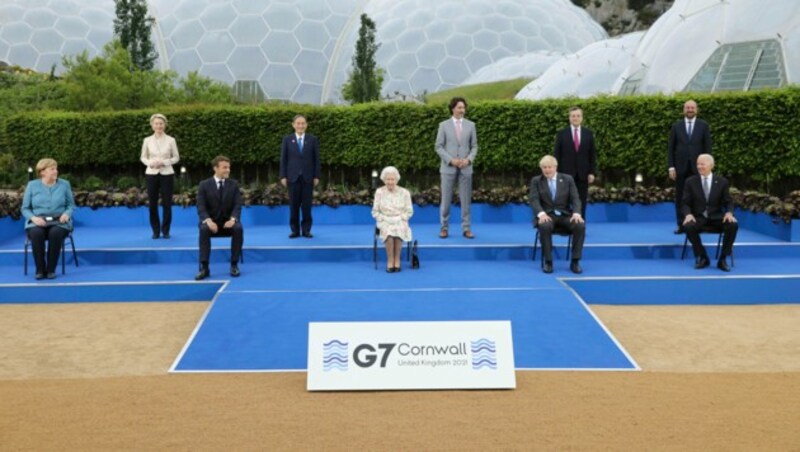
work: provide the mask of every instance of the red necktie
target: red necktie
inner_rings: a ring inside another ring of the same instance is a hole
[[[573,128],[573,138],[575,150],[575,152],[579,152],[580,141],[577,128]]]

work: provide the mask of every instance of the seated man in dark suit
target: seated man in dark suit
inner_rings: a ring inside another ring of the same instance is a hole
[[[211,245],[211,237],[231,237],[231,258],[230,275],[236,277],[240,275],[238,264],[243,244],[243,228],[240,222],[242,200],[237,181],[229,179],[230,171],[230,160],[224,156],[218,156],[212,160],[214,176],[201,182],[198,189],[197,198],[197,208],[200,221],[199,240],[201,269],[194,279],[201,280],[210,276],[209,265],[209,260]]]
[[[530,184],[529,198],[535,219],[534,224],[538,227],[544,260],[543,272],[548,273],[553,273],[552,256],[552,235],[555,230],[572,232],[572,259],[570,267],[572,272],[578,274],[583,273],[579,261],[582,256],[582,250],[585,234],[585,224],[580,212],[582,207],[576,185],[571,176],[557,172],[558,161],[553,157],[548,155],[540,160],[539,165],[542,171],[542,175],[533,177]]]
[[[717,266],[720,270],[729,272],[730,268],[727,264],[726,258],[732,253],[732,249],[738,230],[737,221],[733,215],[734,203],[729,191],[729,182],[723,177],[713,174],[714,160],[710,154],[702,154],[698,156],[696,167],[699,174],[690,177],[686,180],[682,200],[682,213],[685,217],[683,223],[688,239],[692,245],[696,261],[695,268],[700,269],[707,267],[710,263],[709,259],[700,237],[700,232],[723,232],[723,248]]]

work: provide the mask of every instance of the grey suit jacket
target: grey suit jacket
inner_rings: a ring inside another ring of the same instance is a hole
[[[576,212],[580,213],[582,205],[577,191],[577,187],[572,177],[566,174],[560,173],[556,173],[556,196],[554,201],[547,179],[542,175],[533,177],[530,184],[529,199],[530,204],[533,210],[534,220],[542,210],[549,215],[554,215],[554,210],[559,210],[562,214],[571,215]]]
[[[474,123],[466,119],[462,119],[462,134],[460,141],[456,139],[455,125],[452,117],[447,120],[440,123],[437,134],[435,149],[441,160],[440,173],[445,174],[455,174],[459,169],[449,164],[453,158],[467,158],[473,163],[477,154],[478,147],[476,127]],[[472,174],[473,169],[471,164],[460,171],[464,174],[468,175]]]

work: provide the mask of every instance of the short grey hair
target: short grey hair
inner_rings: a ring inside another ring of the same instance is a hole
[[[388,167],[383,168],[381,172],[380,177],[381,181],[385,182],[386,177],[389,175],[395,175],[397,181],[399,182],[400,178],[400,174],[397,168],[393,166],[386,166]]]
[[[164,114],[158,113],[156,113],[152,115],[151,116],[149,121],[152,126],[154,120],[157,119],[161,119],[164,123],[165,127],[168,123],[167,119]]]
[[[716,164],[712,155],[707,153],[703,153],[705,154],[701,154],[697,157],[699,161],[702,157],[703,158],[707,159],[712,167]]]
[[[555,167],[558,167],[558,163],[556,158],[551,155],[545,155],[545,156],[541,158],[539,162],[539,166],[540,168],[545,165],[551,165]]]

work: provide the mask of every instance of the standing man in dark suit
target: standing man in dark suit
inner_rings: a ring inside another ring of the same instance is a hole
[[[669,134],[668,155],[669,177],[676,182],[675,190],[676,220],[678,227],[674,232],[678,234],[682,233],[683,216],[681,207],[686,179],[696,173],[696,164],[699,154],[712,154],[710,128],[707,122],[696,117],[699,110],[695,101],[690,100],[684,103],[684,118],[674,123]]]
[[[289,238],[298,238],[302,232],[302,237],[311,238],[312,216],[311,212],[313,192],[314,187],[319,183],[321,171],[319,144],[317,137],[305,133],[307,126],[307,121],[304,115],[296,115],[292,123],[295,133],[284,136],[281,147],[280,174],[281,185],[288,186],[290,202],[290,223],[291,231]],[[302,223],[300,219],[300,210],[302,206]]]
[[[453,117],[440,123],[436,137],[435,150],[440,158],[441,193],[440,208],[440,238],[444,239],[448,237],[450,209],[454,188],[457,183],[458,189],[462,220],[462,235],[468,239],[473,239],[474,235],[471,230],[471,206],[473,163],[477,155],[478,145],[475,123],[464,118],[467,106],[466,99],[459,97],[455,97],[450,101],[449,108]]]
[[[240,275],[238,264],[242,250],[243,242],[243,228],[240,221],[242,202],[241,194],[237,181],[229,178],[230,172],[230,159],[221,155],[212,160],[214,176],[201,182],[198,189],[197,198],[197,208],[200,221],[199,232],[200,262],[201,268],[195,279],[200,280],[210,277],[209,260],[211,245],[211,237],[231,237],[231,252],[230,275],[236,277]]]
[[[710,262],[699,233],[703,231],[710,232],[723,233],[723,248],[716,266],[721,270],[729,273],[730,268],[727,264],[727,256],[732,255],[732,249],[738,230],[738,224],[733,214],[735,205],[729,191],[729,183],[725,178],[712,173],[714,166],[714,158],[709,154],[701,154],[697,159],[697,170],[699,174],[688,178],[683,191],[682,212],[684,216],[683,227],[692,246],[696,261],[695,268],[699,270],[708,266]]]
[[[576,185],[571,176],[557,172],[558,162],[554,157],[547,155],[538,162],[543,175],[533,177],[530,184],[529,198],[534,217],[534,225],[538,228],[544,260],[543,272],[548,273],[553,273],[552,254],[552,233],[557,230],[568,231],[572,233],[572,258],[570,269],[573,273],[579,274],[583,272],[579,262],[582,256],[582,251],[585,235],[585,222],[580,213],[581,209],[581,204]]]
[[[584,219],[588,198],[588,186],[594,182],[597,171],[597,152],[592,131],[582,126],[583,114],[581,107],[576,106],[569,109],[569,118],[570,126],[561,130],[556,137],[554,156],[558,162],[560,173],[571,175],[576,184],[581,204],[581,214]]]

